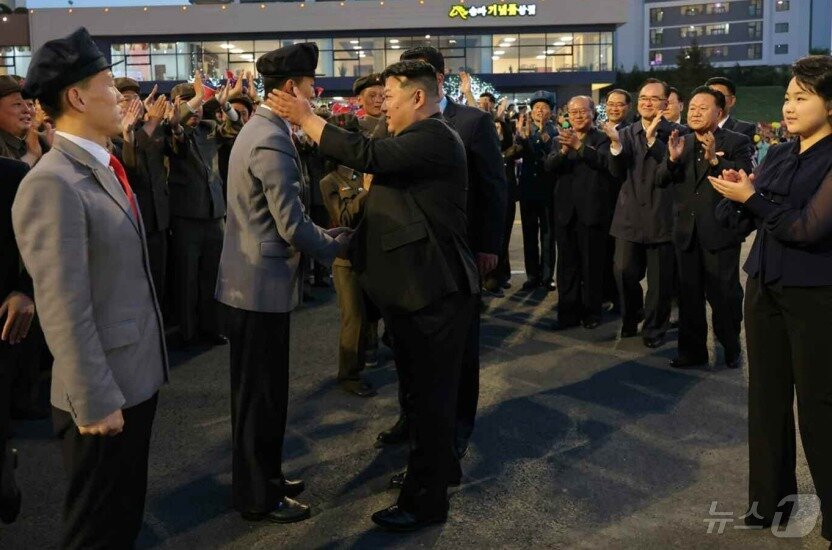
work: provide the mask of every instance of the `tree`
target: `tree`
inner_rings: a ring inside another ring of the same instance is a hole
[[[701,85],[715,73],[714,69],[711,65],[704,49],[699,46],[698,41],[694,38],[688,47],[681,50],[677,57],[677,67],[672,79],[673,84],[684,94],[686,95],[695,88]]]

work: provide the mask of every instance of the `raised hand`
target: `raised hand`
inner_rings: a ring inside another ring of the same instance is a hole
[[[734,173],[738,176],[738,181],[732,181],[728,179],[707,176],[714,189],[726,198],[738,203],[745,203],[755,192],[754,183],[754,174],[748,175],[743,169]]]
[[[169,104],[165,95],[161,95],[154,101],[150,103],[145,103],[146,113],[147,119],[161,121],[165,116],[168,104]]]
[[[712,160],[717,158],[717,154],[715,146],[715,138],[713,132],[709,132],[700,138],[703,148],[703,155],[705,159],[709,162]]]
[[[556,138],[561,146],[561,153],[566,154],[570,148],[577,151],[582,147],[582,142],[576,131],[570,129],[562,129]]]
[[[227,95],[226,100],[234,99],[243,95],[243,83],[242,72],[238,71],[236,74],[236,79],[233,86],[227,89]]]
[[[674,129],[669,137],[668,146],[668,151],[669,159],[673,162],[678,162],[684,150],[684,138],[680,136],[678,130]]]
[[[165,118],[171,128],[175,129],[180,126],[181,120],[181,108],[182,100],[181,96],[176,98],[173,103],[168,102],[166,105]]]
[[[145,99],[143,103],[144,107],[145,107],[145,111],[149,111],[152,105],[155,101],[156,96],[158,89],[158,84],[155,84],[151,92]]]
[[[529,121],[528,119],[528,115],[522,113],[518,118],[517,127],[517,131],[519,136],[523,139],[529,139],[531,134]]]
[[[216,89],[215,97],[221,106],[225,104],[228,99],[229,90],[227,86],[221,86]]]
[[[138,99],[134,99],[129,102],[127,107],[124,110],[122,118],[122,132],[126,134],[133,130],[135,125],[141,116],[142,108],[142,102]]]
[[[247,90],[247,94],[252,101],[256,102],[260,100],[259,99],[256,88],[254,80],[254,74],[250,71],[246,71]]]
[[[49,146],[51,147],[53,143],[56,130],[50,122],[44,122],[44,129],[41,135]]]
[[[620,135],[614,123],[610,121],[606,121],[601,128],[611,141],[613,146],[620,146]]]
[[[34,157],[35,160],[40,159],[43,153],[38,133],[34,125],[31,125],[26,135],[25,139],[27,147],[27,152]]]
[[[646,130],[646,137],[648,144],[652,144],[656,138],[657,132],[658,127],[662,119],[661,115],[657,114],[653,120],[651,121]]]
[[[460,90],[463,94],[467,94],[472,93],[472,87],[470,75],[464,71],[459,72],[460,78]]]
[[[200,70],[196,70],[194,76],[194,81],[193,83],[195,95],[196,98],[203,99],[205,95],[205,88],[204,88],[202,72]]]

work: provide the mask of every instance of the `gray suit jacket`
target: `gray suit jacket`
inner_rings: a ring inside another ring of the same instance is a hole
[[[300,296],[299,262],[301,253],[308,254],[322,264],[332,264],[340,246],[309,219],[300,200],[302,172],[300,160],[285,122],[265,107],[259,107],[249,122],[243,127],[231,151],[228,178],[228,209],[224,244],[219,269],[216,293],[216,300],[235,308],[261,312],[289,312],[297,306]]]
[[[85,150],[60,136],[56,136],[54,146],[26,176],[19,188],[12,211],[15,232],[25,266],[32,277],[40,322],[54,360],[51,401],[54,406],[71,414],[77,425],[85,425],[99,420],[118,409],[134,406],[152,397],[168,378],[168,362],[163,337],[163,326],[150,273],[142,221],[131,217],[129,203],[115,175]]]

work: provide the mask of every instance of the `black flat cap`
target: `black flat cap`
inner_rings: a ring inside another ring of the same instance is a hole
[[[56,98],[61,90],[111,67],[112,65],[98,48],[86,29],[82,27],[67,37],[49,41],[34,53],[25,79],[24,92],[32,98]]]
[[[23,89],[18,79],[9,75],[0,75],[0,98],[16,93],[22,93]]]
[[[370,75],[359,78],[353,83],[353,91],[354,95],[358,95],[367,88],[375,86],[385,86],[380,73],[375,73]]]
[[[115,85],[119,92],[132,91],[139,93],[140,91],[140,87],[139,83],[135,80],[131,78],[127,77],[119,77],[115,79]]]
[[[256,65],[257,70],[262,76],[273,78],[298,77],[302,76],[315,77],[318,60],[318,46],[314,43],[301,43],[274,50],[265,54],[258,59]]]
[[[193,84],[185,82],[178,84],[172,89],[171,94],[171,99],[174,100],[178,97],[181,97],[183,101],[187,101],[195,97],[195,90]]]

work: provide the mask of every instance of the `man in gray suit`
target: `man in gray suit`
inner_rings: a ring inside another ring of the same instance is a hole
[[[310,514],[309,507],[292,499],[304,490],[303,481],[287,481],[282,471],[282,449],[287,415],[290,313],[299,303],[302,282],[299,273],[300,254],[307,254],[322,264],[330,265],[339,253],[345,253],[350,230],[341,229],[326,231],[315,225],[306,214],[299,195],[302,174],[299,155],[292,141],[290,124],[260,106],[239,134],[230,154],[228,181],[229,209],[215,298],[228,306],[228,334],[230,341],[233,464],[232,469],[233,505],[246,520],[286,523],[307,519]],[[307,100],[314,97],[313,87],[318,51],[313,43],[303,43],[272,51],[258,59],[257,70],[263,76],[265,88],[291,91],[296,86]]]
[[[25,86],[56,122],[57,131],[54,146],[22,181],[13,206],[13,225],[23,261],[34,282],[35,300],[48,345],[55,358],[51,394],[55,433],[62,439],[64,464],[69,476],[64,512],[62,548],[132,548],[141,526],[146,489],[149,443],[159,387],[168,379],[168,364],[163,338],[163,327],[150,272],[143,222],[122,165],[105,149],[108,137],[119,132],[122,114],[109,63],[83,27],[68,37],[48,42],[33,56]]]

